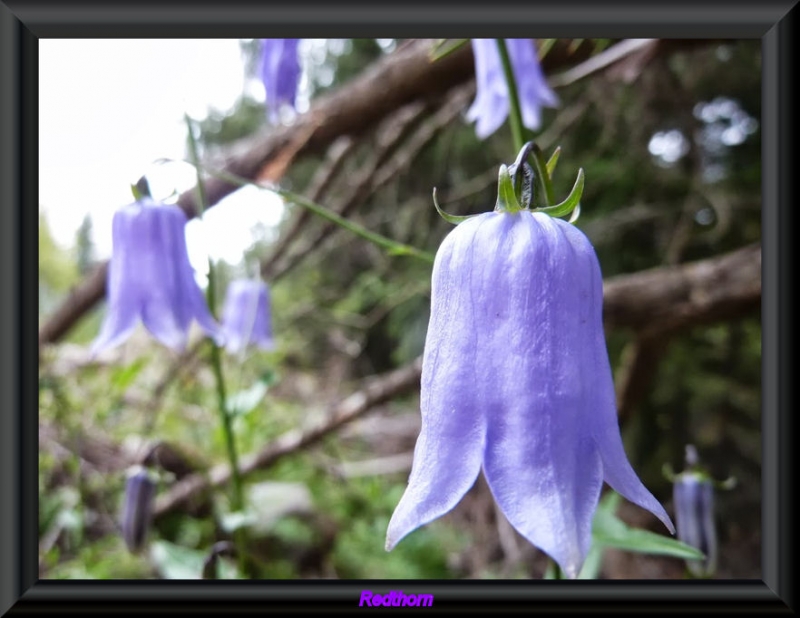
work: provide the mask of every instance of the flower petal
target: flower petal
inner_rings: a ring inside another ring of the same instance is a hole
[[[431,317],[426,338],[421,384],[422,429],[415,448],[413,464],[407,488],[391,519],[387,532],[386,549],[390,550],[408,533],[450,511],[473,485],[481,468],[485,438],[486,422],[479,381],[484,370],[476,345],[475,328],[479,317],[473,311],[475,300],[472,295],[470,281],[474,247],[473,238],[491,212],[475,217],[461,224],[447,236],[438,250],[433,269]]]
[[[588,419],[590,430],[598,446],[602,460],[604,479],[613,489],[630,501],[655,514],[674,535],[675,529],[673,523],[661,504],[643,484],[632,467],[625,452],[620,432],[616,406],[616,398],[612,374],[602,327],[602,313],[600,309],[594,317],[594,326],[587,334],[585,345],[587,352],[583,357],[582,378],[587,381],[587,386],[593,393],[593,413]],[[602,298],[602,274],[594,252],[590,245],[583,250],[589,261],[587,268],[591,267],[592,275],[593,298]]]
[[[588,310],[586,299],[591,283],[574,259],[574,251],[564,228],[571,225],[538,213],[522,212],[515,214],[497,212],[484,233],[500,243],[496,251],[487,246],[475,268],[474,290],[483,290],[485,297],[480,306],[484,333],[479,345],[484,358],[493,359],[490,366],[493,382],[488,403],[489,420],[484,471],[496,501],[511,524],[531,542],[554,558],[569,577],[576,577],[591,544],[591,526],[602,484],[602,471],[596,445],[583,428],[591,408],[579,374],[583,330],[576,325]]]
[[[91,347],[91,354],[95,355],[105,350],[118,345],[128,338],[139,320],[141,308],[140,291],[132,276],[136,271],[136,251],[129,247],[127,240],[131,235],[135,214],[128,208],[117,211],[112,222],[112,233],[113,253],[108,267],[107,286],[108,307],[101,331]]]
[[[493,133],[502,125],[509,113],[508,91],[495,39],[472,39],[472,45],[475,62],[475,70],[477,86],[476,98],[466,113],[466,118],[469,122],[476,121],[476,134],[479,139],[484,139]]]

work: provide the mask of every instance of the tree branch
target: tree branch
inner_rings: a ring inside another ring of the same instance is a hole
[[[399,395],[418,387],[421,373],[421,358],[417,358],[413,363],[376,378],[369,379],[363,387],[333,407],[324,421],[309,428],[292,430],[282,435],[260,452],[241,459],[241,467],[242,476],[267,467],[282,457],[295,452],[318,441],[335,430],[359,417],[372,408]],[[231,478],[231,470],[227,464],[220,464],[212,469],[208,475],[194,474],[177,483],[171,490],[157,501],[154,512],[156,517],[166,514],[207,488],[220,486]]]

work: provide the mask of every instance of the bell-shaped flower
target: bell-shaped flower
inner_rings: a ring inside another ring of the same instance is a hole
[[[591,545],[592,522],[604,480],[622,496],[657,515],[672,532],[673,526],[665,510],[641,482],[627,459],[619,430],[614,387],[602,322],[603,284],[599,262],[587,237],[574,225],[539,212],[498,210],[471,217],[450,232],[437,250],[432,275],[431,312],[424,350],[421,383],[421,432],[416,445],[408,485],[390,521],[385,545],[389,551],[408,533],[452,510],[474,483],[481,469],[503,514],[520,534],[555,560],[569,577],[576,577]]]
[[[295,107],[297,89],[301,70],[298,57],[298,49],[299,39],[284,39],[272,38],[270,39],[262,39],[261,56],[261,75],[266,94],[266,100],[270,121],[274,123],[277,122],[280,106],[286,104]]]
[[[675,477],[673,487],[673,498],[678,539],[704,553],[705,560],[687,560],[686,565],[690,572],[697,577],[706,577],[715,573],[718,550],[714,508],[714,481],[703,471],[699,468],[696,450],[691,445],[686,448],[687,469]]]
[[[171,348],[178,350],[185,348],[189,328],[193,319],[213,338],[221,344],[221,331],[210,313],[202,292],[197,283],[188,256],[185,235],[186,215],[178,206],[157,203],[147,196],[118,210],[113,217],[112,230],[112,255],[108,270],[107,289],[108,311],[100,332],[92,347],[94,354],[121,343],[130,335],[140,320],[156,339]]]
[[[510,106],[508,88],[496,39],[472,39],[477,89],[476,97],[466,116],[470,122],[477,120],[476,133],[481,140],[494,133],[503,123],[509,114]],[[559,99],[547,84],[538,60],[536,48],[532,39],[505,39],[511,65],[517,88],[523,123],[527,127],[536,131],[541,123],[541,106],[556,107]]]
[[[136,466],[129,471],[126,481],[121,520],[121,529],[123,538],[129,550],[134,553],[142,549],[146,541],[151,523],[156,489],[156,484],[144,467]]]
[[[239,354],[249,345],[254,345],[267,351],[274,348],[271,325],[270,297],[268,287],[263,282],[255,280],[235,280],[230,283],[227,289],[222,315],[222,325],[226,349],[232,354]]]

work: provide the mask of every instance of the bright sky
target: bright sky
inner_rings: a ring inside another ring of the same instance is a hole
[[[39,173],[40,208],[46,212],[55,240],[64,247],[73,245],[76,232],[87,212],[92,218],[96,257],[105,259],[111,255],[111,223],[114,210],[133,201],[129,186],[147,173],[154,198],[166,198],[174,189],[179,192],[194,186],[195,171],[190,165],[177,163],[156,166],[152,163],[160,158],[183,159],[186,132],[184,113],[201,120],[210,108],[228,110],[245,89],[256,97],[265,97],[260,82],[245,82],[244,65],[238,39],[157,39],[149,40],[119,39],[109,40],[41,39],[39,43],[40,72]],[[197,270],[204,273],[208,256],[235,264],[255,239],[251,231],[255,224],[277,225],[283,211],[281,200],[263,191],[244,189],[233,194],[207,213],[204,222],[194,221],[186,225],[190,256]]]

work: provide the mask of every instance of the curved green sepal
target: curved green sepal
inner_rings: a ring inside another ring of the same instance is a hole
[[[546,168],[548,175],[552,178],[554,172],[556,168],[561,152],[561,148],[559,145],[554,151],[550,158],[546,164]]]
[[[570,213],[576,208],[580,201],[584,187],[584,170],[580,168],[578,174],[576,181],[568,197],[561,203],[553,206],[536,209],[536,211],[544,213],[554,217],[559,217],[564,216]]]
[[[443,39],[439,41],[431,51],[429,55],[430,61],[434,62],[448,56],[462,47],[471,40],[466,38],[464,39],[456,39],[448,44],[451,39]]]
[[[578,203],[568,220],[569,223],[575,223],[578,219],[580,215],[581,211],[581,207],[580,203]]]
[[[498,182],[498,194],[495,211],[502,212],[516,213],[523,209],[518,200],[514,189],[514,185],[507,166],[503,164],[500,166]]]
[[[147,180],[145,176],[143,176],[134,184],[130,185],[131,191],[134,197],[135,201],[139,201],[145,197],[151,197],[149,185]]]
[[[476,215],[471,215],[461,216],[451,215],[442,210],[438,203],[436,195],[436,189],[434,186],[433,191],[433,199],[434,205],[439,215],[446,221],[452,224],[457,225]]]

